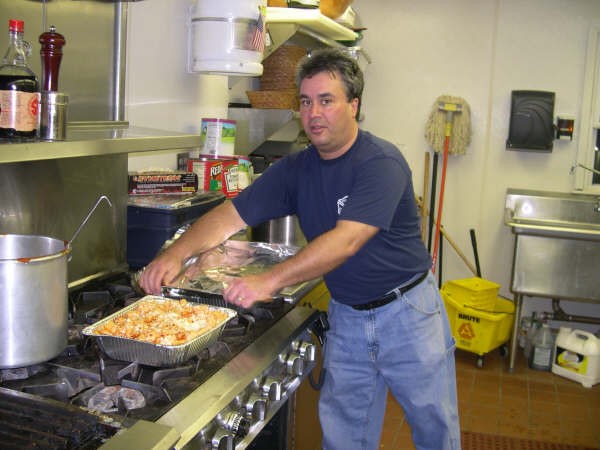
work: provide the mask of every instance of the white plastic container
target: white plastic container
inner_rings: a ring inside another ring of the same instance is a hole
[[[196,0],[194,5],[190,9],[190,23],[188,49],[188,72],[194,72],[227,75],[259,76],[263,73],[262,59],[266,36],[265,9],[267,0]]]
[[[556,339],[554,354],[554,361],[552,367],[552,372],[559,375],[581,383],[585,387],[589,388],[600,382],[600,339],[587,331],[579,330],[575,330],[565,327],[561,327]]]

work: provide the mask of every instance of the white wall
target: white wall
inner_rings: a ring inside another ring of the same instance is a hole
[[[143,2],[128,4],[127,66],[126,87],[126,116],[131,124],[194,134],[200,132],[201,118],[206,117],[226,117],[228,100],[228,77],[220,76],[191,74],[186,72],[188,24],[188,11],[192,0],[148,0]],[[154,153],[147,155],[137,155],[130,157],[130,171],[151,167],[175,168],[176,159],[172,152],[166,152],[158,156]]]
[[[552,91],[556,93],[555,113],[580,115],[587,38],[590,25],[600,21],[600,2],[592,0],[468,0],[413,2],[406,0],[385,0],[374,2],[355,0],[354,5],[366,27],[377,32],[365,31],[362,43],[374,60],[367,70],[367,83],[364,101],[364,127],[397,143],[407,144],[404,152],[411,163],[417,196],[423,193],[425,152],[431,151],[424,137],[424,127],[436,97],[445,94],[463,97],[471,107],[473,138],[466,154],[450,156],[445,187],[443,224],[447,232],[469,258],[473,255],[468,229],[475,228],[483,277],[501,284],[501,294],[511,297],[510,284],[514,237],[503,223],[504,199],[507,187],[568,191],[574,186],[570,170],[576,157],[578,135],[571,141],[555,141],[553,153],[505,151],[509,120],[511,91],[526,89]],[[472,276],[470,271],[449,245],[444,244],[444,279],[453,279]],[[600,316],[599,305],[563,302],[564,310],[576,314]],[[531,310],[551,310],[548,300],[525,302],[525,315]]]
[[[555,113],[580,115],[587,35],[591,24],[600,22],[600,2],[592,0],[430,0],[419,2],[408,0],[354,0],[353,6],[366,30],[361,44],[373,60],[366,70],[363,127],[399,145],[411,164],[417,196],[423,193],[425,152],[431,152],[424,136],[424,127],[436,97],[447,94],[464,98],[470,104],[473,135],[467,154],[450,156],[446,181],[443,224],[448,234],[470,260],[473,255],[469,234],[471,228],[476,230],[483,277],[501,284],[501,294],[510,297],[510,279],[514,236],[503,223],[504,198],[507,187],[569,191],[573,182],[570,169],[575,160],[578,135],[571,141],[556,141],[552,153],[505,151],[510,109],[510,91],[526,89],[552,91],[556,93]],[[204,114],[220,116],[226,110],[228,85],[227,77],[190,75],[185,72],[186,13],[191,0],[147,0],[129,4],[127,118],[132,124],[190,132],[198,129],[199,120]],[[471,277],[471,272],[449,245],[444,244],[443,273],[445,279]],[[564,303],[569,312],[598,316],[598,305]],[[153,163],[157,158],[131,160],[130,167]],[[549,309],[548,302],[540,301],[536,309]]]

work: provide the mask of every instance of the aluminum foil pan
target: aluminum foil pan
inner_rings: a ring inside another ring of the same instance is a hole
[[[218,339],[227,322],[238,314],[233,309],[209,306],[213,309],[217,309],[226,313],[226,318],[210,330],[181,345],[160,345],[133,339],[102,334],[95,331],[109,321],[124,314],[137,307],[139,302],[150,300],[159,302],[178,301],[157,296],[146,296],[132,304],[83,329],[82,333],[87,336],[94,337],[99,347],[111,358],[123,361],[134,362],[155,367],[163,367],[174,366],[184,363]]]
[[[290,245],[232,240],[227,240],[222,244],[209,251],[188,259],[184,264],[184,268],[180,275],[168,287],[219,295],[223,294],[225,288],[232,279],[246,275],[258,274],[268,270],[273,266],[296,254],[300,248]]]

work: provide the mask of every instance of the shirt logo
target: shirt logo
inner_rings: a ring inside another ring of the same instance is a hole
[[[347,201],[348,197],[348,195],[345,196],[337,200],[337,209],[338,215],[340,215],[342,210],[342,209]]]

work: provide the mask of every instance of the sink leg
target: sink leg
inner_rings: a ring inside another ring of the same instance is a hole
[[[520,294],[515,294],[514,298],[515,306],[515,317],[512,334],[511,340],[509,360],[509,372],[512,373],[514,372],[515,363],[516,359],[516,354],[518,347],[518,335],[520,323],[521,309],[522,311],[523,296]]]

